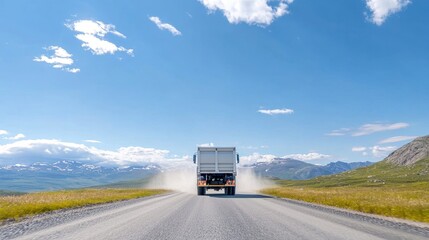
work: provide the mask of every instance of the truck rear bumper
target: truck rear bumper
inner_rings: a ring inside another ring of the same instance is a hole
[[[221,187],[219,188],[228,187],[235,187],[235,185],[197,185],[200,187],[209,187],[207,188],[214,187],[218,188]]]
[[[227,181],[227,183],[225,184],[220,184],[222,185],[216,184],[218,185],[211,185],[206,183],[208,182],[204,181],[198,181],[197,184],[198,187],[222,187],[220,188],[227,187],[235,187],[235,181]]]

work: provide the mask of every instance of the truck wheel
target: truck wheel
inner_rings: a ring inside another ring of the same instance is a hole
[[[204,195],[204,191],[203,193],[204,188],[200,187],[197,187],[197,195],[200,195],[198,196],[203,195]]]
[[[231,195],[235,195],[235,187],[231,187],[230,191],[231,189],[230,194]]]

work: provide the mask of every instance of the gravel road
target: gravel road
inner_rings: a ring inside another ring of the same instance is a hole
[[[356,214],[345,214],[320,207],[277,199],[255,194],[239,194],[235,196],[229,196],[210,192],[205,196],[200,196],[184,193],[176,193],[155,197],[139,199],[78,209],[61,211],[11,224],[0,226],[0,239],[76,239],[80,240],[115,239],[253,239],[331,239],[429,239],[429,228],[411,226]]]

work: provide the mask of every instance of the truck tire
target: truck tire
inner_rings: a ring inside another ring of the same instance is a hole
[[[230,195],[235,195],[235,188],[237,187],[231,187],[230,191]]]
[[[201,196],[199,195],[205,195],[205,188],[201,187],[197,187],[197,195]]]

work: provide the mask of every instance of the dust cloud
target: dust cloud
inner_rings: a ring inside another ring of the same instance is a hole
[[[196,168],[183,168],[179,169],[174,169],[168,170],[152,178],[146,187],[151,188],[167,189],[175,191],[196,194],[197,190],[196,183]],[[238,171],[236,181],[237,185],[236,189],[237,193],[256,193],[262,189],[275,185],[271,181],[255,174],[252,168],[238,168]]]
[[[152,178],[150,182],[148,183],[147,187],[150,188],[166,189],[176,191],[196,194],[196,168],[183,168],[179,169],[174,169],[168,170]]]
[[[251,168],[238,168],[237,176],[236,181],[237,185],[236,190],[239,193],[257,193],[262,189],[270,187],[274,185],[274,183],[268,179],[262,177],[255,174],[254,170]]]

